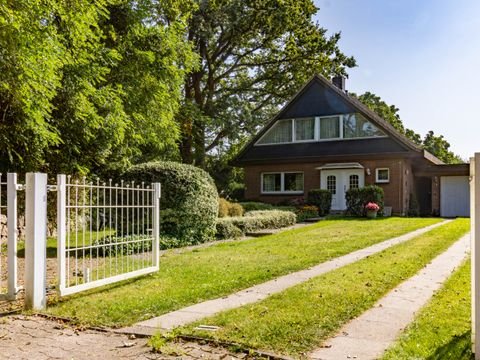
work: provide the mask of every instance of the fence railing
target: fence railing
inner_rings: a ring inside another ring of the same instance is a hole
[[[60,295],[66,295],[157,271],[159,267],[159,212],[160,184],[149,185],[130,183],[112,184],[111,179],[108,183],[94,182],[87,182],[86,179],[76,180],[64,175],[57,175],[57,214],[59,287]]]
[[[17,246],[17,190],[23,189],[23,186],[17,183],[17,174],[13,173],[0,174],[0,299],[14,300],[20,288],[18,285],[18,269]]]

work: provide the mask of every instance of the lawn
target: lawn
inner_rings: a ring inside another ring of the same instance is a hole
[[[321,345],[322,341],[335,334],[341,326],[371,307],[375,302],[400,283],[416,273],[469,230],[469,219],[457,219],[455,221],[437,228],[406,242],[395,246],[357,262],[318,277],[254,304],[224,312],[210,318],[202,320],[181,330],[185,334],[190,334],[211,337],[222,341],[239,343],[248,348],[260,349],[299,357]],[[212,333],[193,329],[200,324],[219,326],[219,330]]]
[[[167,252],[161,259],[160,271],[151,275],[105,287],[98,290],[76,295],[50,305],[47,310],[50,314],[77,319],[79,323],[89,325],[124,326],[196,303],[226,295],[239,290],[297,270],[303,269],[350,252],[440,221],[442,219],[412,218],[386,218],[369,221],[364,219],[336,219],[326,220],[309,226],[255,239],[238,242],[229,242],[178,254],[173,251]]]
[[[454,274],[436,294],[427,306],[423,308],[414,321],[392,347],[384,354],[383,359],[426,359],[437,360],[444,359],[469,360],[473,358],[471,348],[471,308],[470,285],[470,262],[466,261]]]

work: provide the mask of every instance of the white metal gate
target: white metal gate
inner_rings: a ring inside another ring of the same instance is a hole
[[[107,183],[96,182],[74,181],[68,176],[57,175],[57,212],[59,287],[60,295],[66,295],[153,272],[159,270],[159,216],[160,184],[156,183],[151,187],[144,184],[127,183],[113,184],[111,180]]]

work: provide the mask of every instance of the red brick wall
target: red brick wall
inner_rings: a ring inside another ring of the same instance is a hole
[[[365,167],[365,185],[378,185],[384,189],[386,206],[392,206],[392,213],[405,215],[408,209],[409,194],[412,190],[413,182],[413,176],[411,168],[407,160],[401,159],[388,159],[384,160],[372,160],[358,161]],[[261,172],[299,171],[304,173],[304,192],[305,197],[309,190],[320,187],[320,170],[314,169],[326,163],[299,163],[297,164],[253,165],[245,167],[245,180],[246,190],[245,195],[248,200],[274,203],[303,197],[304,195],[261,195]],[[385,184],[375,184],[375,168],[390,168],[390,182]],[[371,170],[369,176],[367,169]]]

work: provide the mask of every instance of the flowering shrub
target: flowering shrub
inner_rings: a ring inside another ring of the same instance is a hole
[[[380,207],[376,203],[372,202],[370,202],[365,205],[365,209],[368,211],[379,211]]]
[[[297,217],[297,222],[302,222],[306,220],[306,219],[318,217],[319,210],[317,206],[309,205],[298,206],[294,211]]]

